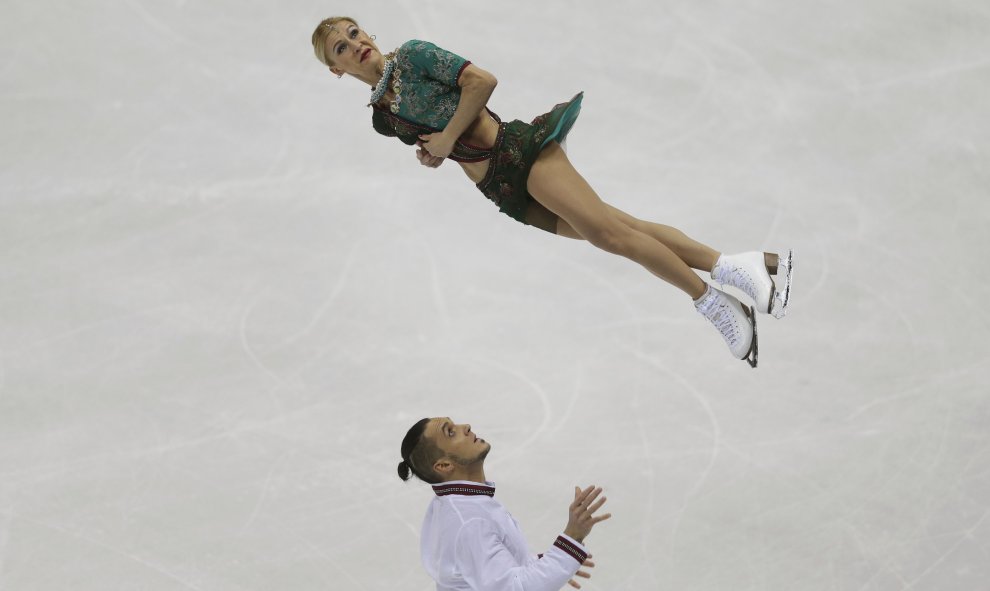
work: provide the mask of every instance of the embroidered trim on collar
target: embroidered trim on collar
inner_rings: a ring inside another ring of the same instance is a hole
[[[447,482],[433,485],[433,490],[437,496],[459,495],[468,496],[486,496],[493,497],[495,492],[495,487],[491,485],[477,483],[457,482]]]
[[[385,94],[393,72],[396,67],[396,62],[394,58],[395,52],[391,52],[384,56],[383,74],[377,85],[373,88],[368,106],[371,106],[378,102]],[[398,109],[393,109],[394,113]]]

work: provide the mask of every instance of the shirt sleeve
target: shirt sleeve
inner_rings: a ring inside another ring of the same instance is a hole
[[[451,86],[456,86],[461,73],[471,62],[458,55],[441,48],[427,41],[414,40],[407,43],[405,48],[409,62],[427,77]]]
[[[481,519],[473,519],[466,522],[459,531],[455,551],[457,570],[474,591],[558,591],[573,577],[587,556],[585,548],[570,537],[563,535],[559,536],[552,546],[537,560],[526,560],[525,564],[519,565],[507,548],[500,541],[498,533],[489,521]]]

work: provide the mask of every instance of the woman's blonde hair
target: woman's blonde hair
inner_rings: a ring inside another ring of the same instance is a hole
[[[341,16],[327,18],[321,21],[314,31],[312,37],[312,42],[315,54],[318,60],[326,66],[330,67],[332,65],[331,61],[327,56],[325,44],[328,36],[334,26],[338,23],[345,21],[352,23],[357,26],[359,26],[353,18]]]

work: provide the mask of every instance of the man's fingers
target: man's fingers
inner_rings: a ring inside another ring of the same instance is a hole
[[[590,574],[584,571],[580,570],[578,570],[575,575],[586,579],[591,578]]]
[[[581,501],[581,504],[586,507],[590,505],[598,496],[602,491],[602,489],[598,487],[594,487],[588,492],[584,496]]]
[[[592,514],[596,511],[603,505],[607,498],[603,496],[594,503],[588,507],[587,511]]]
[[[590,559],[586,559],[582,564],[583,567],[593,568],[595,567],[595,563],[591,560]]]
[[[576,589],[580,589],[582,587],[573,579],[572,579],[568,581],[569,585]]]
[[[578,500],[583,502],[586,497],[595,489],[594,484],[580,491],[580,492],[576,497]]]
[[[592,520],[592,525],[596,524],[600,522],[608,519],[612,517],[612,513],[608,513],[601,516],[594,517]]]
[[[575,498],[571,505],[572,509],[581,506],[586,507],[602,490],[592,485],[582,490],[575,486]],[[594,496],[588,497],[593,494]]]

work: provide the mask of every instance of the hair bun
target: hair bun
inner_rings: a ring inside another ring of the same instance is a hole
[[[410,468],[408,464],[404,461],[400,461],[397,468],[398,474],[401,480],[406,481],[411,477],[410,472]]]

